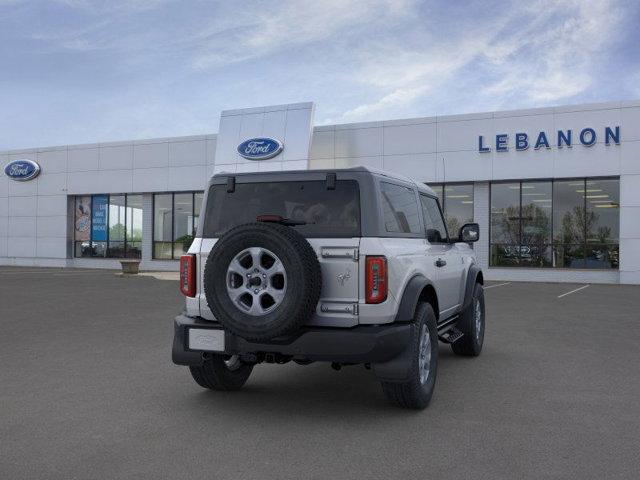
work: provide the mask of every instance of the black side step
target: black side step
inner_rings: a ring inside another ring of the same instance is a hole
[[[445,343],[451,344],[455,342],[465,335],[463,332],[454,327],[448,330],[444,333],[439,336],[439,340]]]

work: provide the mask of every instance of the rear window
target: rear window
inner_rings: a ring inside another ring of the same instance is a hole
[[[226,185],[211,185],[207,201],[205,220],[203,230],[205,238],[218,237],[230,229],[240,224],[256,222],[259,215],[277,215],[303,224],[291,226],[305,237],[360,237],[360,205],[358,183],[353,180],[337,180],[335,190],[328,190],[325,181],[299,181],[268,183],[236,183],[234,192],[228,193]]]

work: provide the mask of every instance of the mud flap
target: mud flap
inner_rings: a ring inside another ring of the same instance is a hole
[[[382,363],[376,363],[372,364],[372,369],[378,380],[388,382],[407,382],[410,378],[410,370],[413,358],[414,351],[413,353],[414,344],[409,341],[403,351],[398,355],[389,361]],[[410,324],[411,332],[410,338],[415,338],[413,337],[418,334],[415,331],[416,325]]]

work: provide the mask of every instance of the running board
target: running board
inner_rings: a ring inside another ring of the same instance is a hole
[[[463,332],[459,330],[456,328],[451,328],[445,333],[441,335],[439,335],[439,340],[445,343],[451,344],[455,342],[464,336]]]
[[[445,343],[453,343],[463,336],[462,332],[456,328],[456,324],[459,318],[459,315],[455,315],[447,319],[440,324],[437,325],[438,335],[439,340]]]

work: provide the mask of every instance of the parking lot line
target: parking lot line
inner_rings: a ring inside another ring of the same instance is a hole
[[[503,283],[491,285],[484,287],[484,290],[496,287],[498,287],[511,284],[511,282],[505,282]]]
[[[558,296],[557,298],[561,298],[584,289],[590,286],[589,284],[583,286],[565,293]]]

